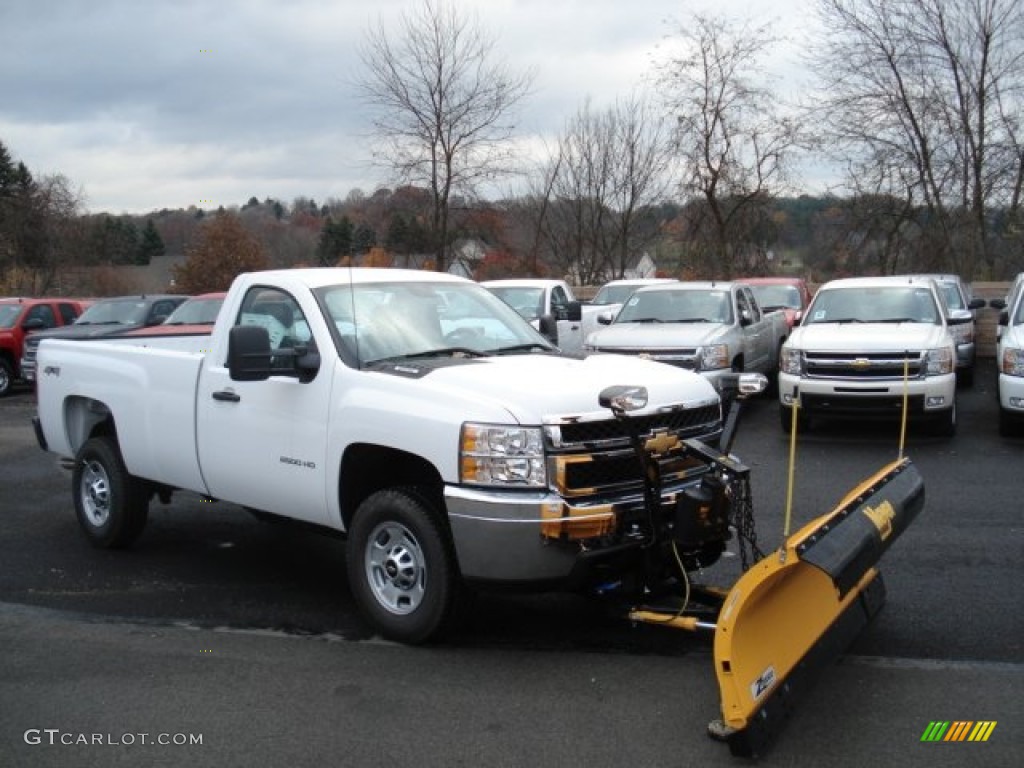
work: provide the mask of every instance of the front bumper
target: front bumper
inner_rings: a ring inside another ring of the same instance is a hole
[[[1000,407],[1006,411],[1024,418],[1024,377],[1012,376],[1000,372],[998,379],[998,391]]]
[[[906,381],[898,380],[877,380],[863,381],[800,377],[789,374],[779,373],[779,399],[782,406],[791,407],[796,401],[807,415],[833,415],[839,417],[878,417],[899,416],[906,395],[910,415],[938,415],[954,406],[956,382],[955,373]]]
[[[530,585],[579,586],[588,581],[599,580],[598,573],[611,572],[640,552],[647,538],[638,531],[630,531],[628,520],[643,516],[643,493],[622,495],[607,503],[572,506],[557,494],[545,490],[534,493],[508,492],[447,486],[444,491],[448,517],[461,573],[466,579],[496,583]],[[698,478],[662,488],[662,503],[674,505],[680,491],[696,482]]]

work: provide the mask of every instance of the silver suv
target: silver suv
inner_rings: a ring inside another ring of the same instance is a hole
[[[945,301],[949,330],[955,341],[957,350],[956,372],[958,385],[973,386],[976,357],[976,310],[985,307],[987,303],[984,299],[973,299],[960,277],[952,274],[931,274],[927,276],[935,280]]]

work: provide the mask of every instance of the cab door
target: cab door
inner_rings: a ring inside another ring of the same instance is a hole
[[[766,322],[755,299],[749,289],[741,288],[737,292],[736,297],[739,314],[738,319],[743,340],[745,367],[746,371],[765,371],[768,365],[771,341]]]
[[[289,369],[289,357],[272,358],[272,367],[279,364],[283,373],[261,381],[231,381],[225,360],[213,360],[211,355],[201,376],[197,396],[197,441],[200,465],[210,496],[253,508],[317,523],[326,523],[326,455],[329,403],[334,367],[323,362],[311,381],[303,383]],[[294,297],[281,289],[255,286],[246,292],[235,325],[257,324],[267,328],[273,350],[291,349],[297,345],[331,344],[323,328],[324,338],[319,342],[312,334],[308,320]]]

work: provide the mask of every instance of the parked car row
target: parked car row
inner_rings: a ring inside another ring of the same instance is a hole
[[[162,294],[113,297],[93,300],[34,298],[0,298],[0,397],[6,395],[15,381],[20,380],[31,383],[36,380],[36,357],[40,341],[49,338],[91,338],[130,335],[209,334],[223,300],[225,293],[211,293],[192,297]]]

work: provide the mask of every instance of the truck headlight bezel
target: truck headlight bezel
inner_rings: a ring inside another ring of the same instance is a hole
[[[803,358],[801,350],[783,346],[780,353],[779,367],[781,372],[789,375],[800,376],[803,371]]]
[[[956,356],[955,351],[952,347],[939,347],[941,348],[930,349],[926,351],[925,372],[925,376],[940,376],[954,373],[955,369]]]
[[[1000,372],[1005,375],[1016,377],[1024,377],[1024,349],[1011,347],[1005,347],[1000,360]]]
[[[467,485],[509,488],[543,488],[547,486],[547,475],[543,433],[541,427],[526,427],[515,425],[466,422],[461,426],[459,448],[459,469],[460,483]]]
[[[713,344],[701,348],[701,352],[699,358],[699,366],[698,370],[703,371],[717,370],[730,367],[729,352],[728,344]]]

